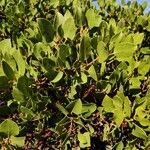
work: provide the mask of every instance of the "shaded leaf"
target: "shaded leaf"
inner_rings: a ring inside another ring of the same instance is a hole
[[[9,82],[8,84],[9,81],[7,77],[5,76],[0,76],[0,89],[4,89],[9,87]]]
[[[63,76],[63,72],[60,71],[56,76],[51,82],[55,83],[61,80]]]
[[[67,115],[69,112],[61,105],[57,103],[56,105],[59,110],[60,111],[65,115]]]
[[[80,46],[79,56],[81,61],[85,61],[89,56],[91,51],[91,47],[90,40],[89,36],[85,35],[86,36],[83,36]]]
[[[2,60],[2,65],[4,73],[5,73],[8,78],[8,79],[13,80],[15,76],[13,69],[11,68],[7,62],[3,61]]]
[[[43,18],[40,18],[37,20],[38,22],[39,29],[43,37],[43,39],[45,42],[49,42],[53,41],[54,35],[54,28],[51,22]]]
[[[13,56],[14,57],[16,62],[17,62],[18,70],[19,75],[24,75],[26,67],[26,66],[25,62],[20,52],[18,51],[14,51]]]

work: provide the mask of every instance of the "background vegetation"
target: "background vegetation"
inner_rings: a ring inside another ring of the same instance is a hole
[[[76,150],[133,150],[148,150],[150,147],[150,89],[149,91],[150,75],[150,13],[142,14],[147,5],[146,1],[139,5],[136,1],[119,4],[114,0],[99,0],[99,9],[96,9],[92,2],[87,0],[0,0],[0,123],[0,141],[1,149],[14,150],[28,149],[43,150],[53,149]]]

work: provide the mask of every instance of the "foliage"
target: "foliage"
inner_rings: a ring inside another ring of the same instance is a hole
[[[144,14],[143,12],[146,7],[146,1],[139,5],[136,1],[125,3],[123,0],[121,6],[114,0],[99,0],[99,7],[97,10],[90,0],[10,0],[0,0],[0,104],[0,116],[1,120],[0,129],[0,140],[2,149],[55,149],[75,150],[86,149],[97,150],[112,149],[121,150],[150,149],[150,47],[150,13]]]

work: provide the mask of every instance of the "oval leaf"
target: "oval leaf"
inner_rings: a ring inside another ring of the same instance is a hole
[[[3,61],[2,60],[2,64],[3,70],[5,74],[8,78],[8,79],[13,80],[14,78],[14,72],[12,68],[11,68],[7,62]]]
[[[92,78],[96,81],[98,80],[97,77],[97,76],[94,66],[93,65],[89,68],[88,72]]]
[[[12,136],[10,135],[15,136],[19,134],[19,128],[17,124],[13,121],[9,119],[7,119],[3,121],[0,125],[0,132],[7,134],[8,136]]]
[[[73,109],[72,112],[77,115],[81,114],[82,110],[82,103],[80,99],[76,101]]]
[[[43,40],[46,42],[50,42],[53,41],[54,35],[54,28],[51,22],[45,19],[41,18],[40,18],[36,21],[38,21],[39,31],[40,29],[41,35],[43,36]]]

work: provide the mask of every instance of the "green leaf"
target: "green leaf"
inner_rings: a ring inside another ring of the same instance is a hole
[[[88,70],[89,75],[96,81],[98,80],[97,77],[97,75],[95,69],[93,65],[92,64]]]
[[[97,107],[96,108],[96,104],[84,104],[82,107],[82,113],[85,118],[86,118],[92,115],[93,112],[95,112]]]
[[[87,75],[83,72],[81,72],[81,79],[83,84],[86,83],[87,83]]]
[[[124,146],[123,142],[122,141],[118,143],[116,149],[117,150],[123,150]]]
[[[43,39],[45,42],[49,42],[48,43],[53,41],[54,35],[54,28],[51,22],[43,18],[40,18],[37,20],[38,22],[39,29],[43,37]]]
[[[88,132],[83,133],[85,134],[78,133],[78,137],[80,148],[86,148],[91,146],[90,139],[90,133]]]
[[[19,102],[24,102],[24,98],[23,93],[16,88],[14,88],[12,94],[13,98],[18,102],[21,103]]]
[[[59,4],[59,0],[51,0],[50,3],[50,5],[54,7],[55,9]]]
[[[117,94],[114,98],[113,96],[113,106],[114,104],[115,108],[118,108],[123,109],[124,99],[124,94],[123,97],[121,97]]]
[[[141,53],[148,55],[150,55],[150,48],[148,47],[144,47],[142,48],[141,49]]]
[[[125,61],[130,60],[131,57],[133,57],[133,53],[134,53],[137,47],[135,44],[127,42],[124,42],[120,43],[116,44],[116,45],[114,49],[114,54],[117,58],[117,60],[121,61]]]
[[[138,77],[134,77],[130,79],[131,86],[130,87],[134,89],[140,89],[140,85],[141,85],[140,79],[141,79],[139,75]]]
[[[54,24],[55,29],[58,30],[58,27],[64,23],[64,17],[61,13],[57,12],[55,17]]]
[[[60,111],[65,115],[67,115],[69,112],[61,105],[57,103],[56,105],[59,110]]]
[[[124,119],[124,112],[120,109],[115,109],[114,112],[114,120],[116,123],[117,127],[121,127],[120,126],[122,123]]]
[[[75,102],[72,112],[73,113],[77,115],[78,115],[82,113],[82,101],[79,99]]]
[[[69,51],[69,47],[68,46],[63,44],[64,45],[60,45],[59,48],[59,58],[63,61],[65,61],[68,56],[69,56],[70,52]]]
[[[1,51],[3,55],[6,53],[8,53],[12,50],[11,39],[6,39],[1,41],[0,42],[0,53]]]
[[[13,121],[9,119],[7,119],[3,121],[0,125],[0,132],[2,132],[8,135],[8,136],[12,136],[10,135],[15,136],[19,134],[19,128],[17,124]]]
[[[88,124],[88,126],[87,124],[90,134],[94,134],[94,127],[93,129],[92,125]]]
[[[7,62],[3,61],[2,60],[2,64],[3,70],[5,74],[8,78],[8,79],[13,80],[15,76],[13,69],[11,68]]]
[[[147,136],[144,130],[140,127],[135,124],[135,128],[132,130],[132,134],[137,137],[145,140],[147,139]]]
[[[105,6],[105,0],[98,0],[99,6],[102,8],[106,7]]]
[[[70,92],[69,90],[68,98],[73,99],[74,99],[74,95],[77,93],[75,85],[74,85],[70,87]]]
[[[4,89],[9,87],[9,82],[8,84],[9,81],[7,77],[5,76],[0,76],[0,89]]]
[[[86,36],[83,36],[80,46],[79,56],[81,61],[86,61],[84,60],[88,59],[89,55],[90,55],[91,49],[90,39],[88,35],[84,35]]]
[[[10,137],[11,143],[13,146],[23,147],[25,143],[25,137],[16,137],[12,136]]]
[[[89,28],[98,27],[101,21],[101,20],[100,16],[95,13],[94,11],[95,10],[91,8],[87,10],[86,15],[86,16],[88,23]]]
[[[79,7],[75,7],[75,22],[77,26],[81,27],[82,26],[84,21],[85,21],[85,17],[84,19],[83,14],[81,6],[77,6]]]
[[[22,118],[24,117],[24,119],[31,120],[33,119],[34,114],[31,109],[27,108],[28,107],[21,106],[20,110],[23,115]]]
[[[102,63],[108,58],[108,52],[106,51],[105,44],[103,41],[99,41],[98,44],[97,48],[97,52],[99,57],[99,62]]]
[[[24,75],[26,66],[25,62],[20,52],[18,51],[14,51],[13,56],[15,59],[17,63],[18,69],[19,76],[20,75]]]
[[[69,118],[66,116],[57,123],[55,128],[58,133],[59,131],[60,135],[63,131],[65,122],[66,123],[69,122]]]
[[[148,5],[148,1],[143,1],[142,4],[142,8],[145,10],[146,9]]]
[[[55,65],[55,62],[51,59],[45,57],[43,60],[43,65],[46,70],[52,73],[52,71],[50,70],[54,69]]]
[[[118,33],[113,36],[112,37],[110,41],[112,43],[118,43],[122,40],[123,36],[123,34],[124,33],[120,32]]]
[[[63,76],[64,73],[60,71],[56,76],[51,82],[55,83],[61,80]]]
[[[95,22],[96,22],[95,18],[95,14],[94,10],[90,8],[91,9],[88,9],[86,13],[86,17],[88,22],[88,26],[91,28],[95,26]]]
[[[74,21],[75,20],[71,17],[72,18],[68,18],[64,23],[62,26],[62,28],[64,32],[64,37],[67,39],[68,38],[72,40],[74,39],[76,31],[76,27]]]
[[[144,38],[144,33],[136,33],[136,35],[135,33],[133,37],[134,41],[134,44],[137,45],[137,44],[141,44]]]
[[[125,97],[124,100],[124,111],[125,117],[129,117],[130,119],[131,113],[131,103],[128,97]]]
[[[103,98],[102,106],[103,106],[105,111],[108,112],[114,112],[114,106],[113,101],[110,97],[106,95],[104,99]]]
[[[24,95],[28,97],[29,97],[31,93],[31,89],[29,88],[32,82],[31,81],[28,77],[24,76],[21,76],[18,80],[17,85],[18,90],[19,88],[19,92],[20,90],[23,94]]]

